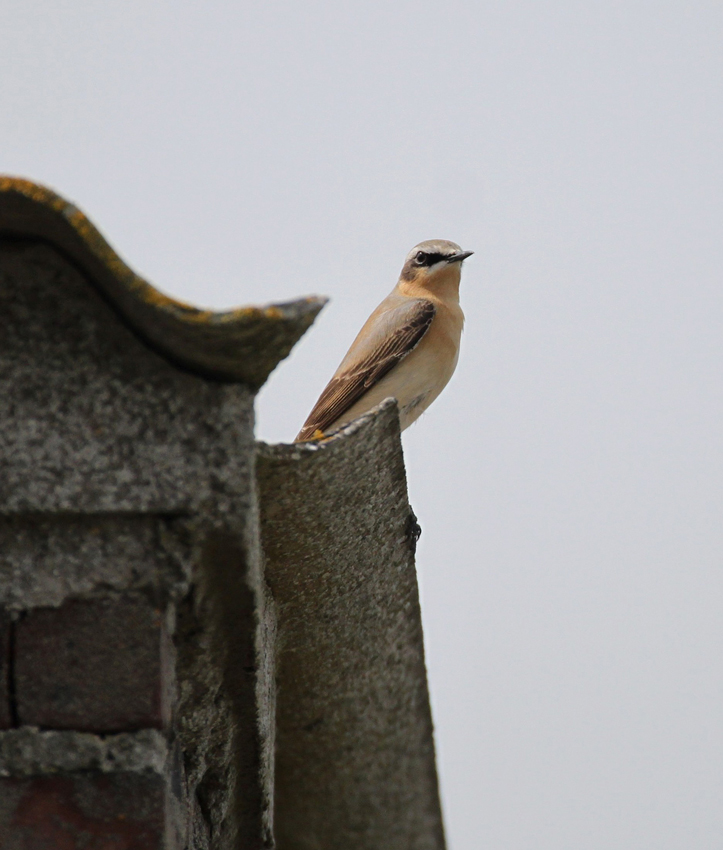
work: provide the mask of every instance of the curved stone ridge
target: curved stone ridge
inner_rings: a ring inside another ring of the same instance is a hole
[[[31,181],[9,176],[0,176],[0,237],[39,238],[54,245],[77,265],[138,335],[162,354],[185,368],[211,378],[244,383],[255,389],[260,387],[277,364],[289,354],[293,346],[312,323],[326,302],[326,298],[315,296],[263,307],[246,307],[220,312],[199,309],[162,294],[125,264],[82,211],[52,191]]]

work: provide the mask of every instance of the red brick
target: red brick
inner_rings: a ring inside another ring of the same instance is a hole
[[[16,850],[136,850],[165,850],[169,845],[176,846],[171,836],[166,840],[167,807],[165,783],[161,776],[129,773],[107,774],[80,773],[63,776],[0,779],[0,847]]]
[[[73,729],[100,732],[122,731],[146,727],[163,727],[169,719],[169,645],[162,614],[141,597],[128,596],[118,599],[75,600],[54,609],[34,609],[16,624],[15,680],[17,713],[20,723],[58,729]]]
[[[6,612],[0,610],[0,729],[6,729],[12,727],[12,718],[10,688],[10,634],[11,626],[10,619]]]

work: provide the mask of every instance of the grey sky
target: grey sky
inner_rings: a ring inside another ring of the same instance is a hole
[[[446,237],[476,252],[463,273],[462,299],[467,325],[458,372],[433,408],[404,436],[411,499],[424,530],[418,554],[428,657],[447,828],[452,850],[718,850],[723,832],[723,676],[721,670],[722,437],[723,7],[719,2],[626,2],[278,3],[4,0],[0,84],[0,170],[44,182],[80,204],[130,265],[162,289],[193,302],[220,307],[322,293],[333,298],[317,323],[262,391],[258,435],[270,441],[291,440],[364,319],[393,285],[406,251],[422,238]]]

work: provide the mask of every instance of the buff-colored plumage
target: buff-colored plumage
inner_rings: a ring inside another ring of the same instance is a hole
[[[412,424],[436,398],[449,381],[456,367],[464,316],[459,305],[460,264],[472,252],[464,252],[454,243],[444,240],[431,240],[418,244],[407,256],[399,281],[392,292],[373,312],[363,327],[312,411],[296,440],[301,441],[318,438],[333,431],[354,420],[388,397],[395,397],[398,403],[402,430]]]

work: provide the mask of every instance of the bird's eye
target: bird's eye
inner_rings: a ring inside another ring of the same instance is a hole
[[[416,254],[415,260],[418,265],[424,265],[428,259],[428,255],[424,252],[421,251]]]

